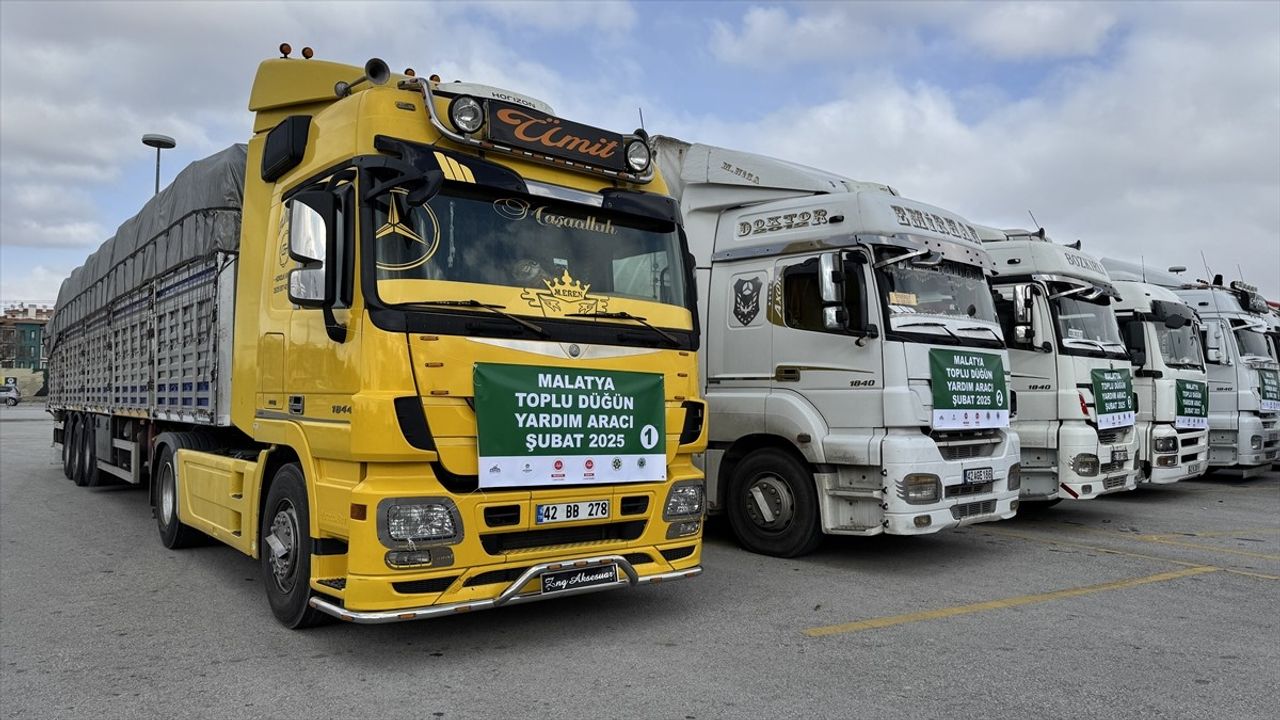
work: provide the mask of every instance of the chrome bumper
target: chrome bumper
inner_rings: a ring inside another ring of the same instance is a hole
[[[311,607],[344,621],[362,624],[379,624],[430,618],[496,608],[508,605],[569,596],[630,586],[644,585],[692,577],[702,573],[701,566],[673,572],[640,577],[632,565],[621,556],[611,555],[577,560],[550,562],[530,567],[496,597],[482,600],[404,609],[365,612],[348,610],[318,596],[313,596],[309,602]],[[616,582],[564,590],[548,594],[540,592],[520,594],[521,588],[543,572],[580,568],[584,569],[615,563],[627,577]]]

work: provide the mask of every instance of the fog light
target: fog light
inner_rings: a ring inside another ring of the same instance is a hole
[[[626,161],[629,167],[635,172],[642,172],[649,167],[651,159],[651,151],[645,142],[641,140],[634,140],[627,145],[626,150]]]
[[[915,527],[920,528],[931,526],[931,515],[917,515],[913,520]]]
[[[1156,465],[1160,467],[1173,467],[1177,465],[1178,459],[1176,455],[1164,455],[1156,458]]]
[[[1092,493],[1092,487],[1090,484],[1082,485],[1081,493],[1086,495]]]
[[[672,539],[696,534],[700,530],[701,524],[701,520],[692,520],[672,524],[669,528],[667,534],[667,539]]]
[[[1019,490],[1021,485],[1020,480],[1020,463],[1016,463],[1009,468],[1007,479],[1007,490],[1012,491]]]
[[[927,504],[937,502],[941,495],[941,483],[939,477],[932,474],[915,473],[906,475],[900,483],[899,497],[910,504]]]
[[[703,514],[705,493],[703,481],[699,480],[683,481],[673,484],[668,494],[663,514],[663,519],[669,522],[678,518],[699,517]]]
[[[430,550],[415,550],[413,551],[391,551],[386,554],[386,562],[389,566],[401,568],[405,567],[424,566],[431,564],[431,554]]]
[[[476,132],[484,124],[484,117],[483,110],[480,104],[475,98],[463,95],[456,98],[450,103],[448,112],[451,122],[457,130],[468,134]]]
[[[459,537],[461,524],[456,515],[456,509],[451,502],[438,500],[418,502],[401,500],[385,503],[379,509],[385,509],[380,525],[385,528],[387,539],[398,542],[436,542]]]
[[[1172,453],[1177,451],[1178,447],[1178,437],[1157,437],[1154,441],[1154,450],[1158,453]]]
[[[1254,450],[1258,450],[1262,448],[1262,437],[1259,435],[1253,435],[1250,439],[1250,447]]]
[[[1086,477],[1097,476],[1099,469],[1099,460],[1096,455],[1087,453],[1076,454],[1071,463],[1074,472],[1078,475]]]
[[[1020,504],[1018,500],[1012,500],[1010,506],[1010,511],[1016,513],[1018,509]]]

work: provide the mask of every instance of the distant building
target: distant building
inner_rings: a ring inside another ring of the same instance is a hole
[[[53,313],[53,307],[48,305],[21,303],[5,308],[0,319],[0,368],[23,368],[36,371],[45,369],[47,361],[43,343],[43,330]]]

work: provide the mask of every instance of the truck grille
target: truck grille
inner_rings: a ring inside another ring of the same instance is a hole
[[[954,497],[988,493],[992,491],[993,485],[992,481],[983,483],[974,483],[955,485],[946,488],[946,497]]]
[[[607,541],[629,541],[637,539],[644,533],[646,520],[635,520],[565,528],[555,528],[503,533],[481,534],[481,542],[484,549],[489,555],[500,555],[509,551],[558,546],[579,543],[589,543]]]
[[[936,443],[942,459],[946,461],[960,461],[991,456],[1002,438],[1000,431],[993,429],[983,429],[968,431],[935,431],[929,435]]]
[[[1108,477],[1103,480],[1104,489],[1109,490],[1113,490],[1123,486],[1125,483],[1126,478],[1122,475],[1117,477]]]
[[[959,520],[974,516],[990,514],[995,512],[996,500],[987,500],[985,501],[956,505],[950,509],[954,519]]]
[[[1126,442],[1128,438],[1128,428],[1114,428],[1110,429],[1102,429],[1098,430],[1098,435],[1100,444],[1107,445],[1111,445]]]
[[[1126,463],[1128,461],[1112,461],[1114,462],[1105,463],[1100,466],[1100,472],[1104,474],[1117,472],[1125,469]]]

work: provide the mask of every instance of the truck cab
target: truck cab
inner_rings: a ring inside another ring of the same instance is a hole
[[[1018,411],[1014,426],[1021,440],[1023,481],[1021,495],[1022,501],[1051,502],[1061,499],[1085,500],[1135,488],[1139,443],[1130,357],[1116,321],[1115,304],[1120,296],[1102,264],[1076,247],[1053,243],[1041,229],[1035,232],[978,227],[984,246],[995,261],[994,287],[997,309],[1009,346]]]
[[[1267,305],[1254,287],[1237,280],[1225,287],[1219,275],[1212,283],[1196,283],[1174,288],[1173,292],[1200,315],[1209,383],[1210,402],[1209,467],[1240,471],[1246,477],[1255,476],[1267,470],[1280,456],[1280,371],[1268,334],[1270,317]]]
[[[1197,314],[1168,289],[1142,280],[1142,275],[1118,261],[1103,259],[1120,297],[1115,307],[1122,334],[1134,365],[1134,388],[1138,397],[1139,483],[1166,484],[1200,475],[1208,469],[1209,395],[1201,341],[1201,326]]]
[[[970,223],[954,213],[906,198],[882,184],[857,181],[773,158],[668,138],[655,138],[659,165],[681,207],[697,269],[701,323],[707,332],[701,372],[710,414],[709,445],[704,460],[711,509],[725,512],[738,539],[752,551],[788,557],[812,550],[822,535],[924,534],[973,523],[1011,518],[1016,513],[1019,476],[1017,436],[1009,430],[1008,361],[987,280],[992,264]]]

